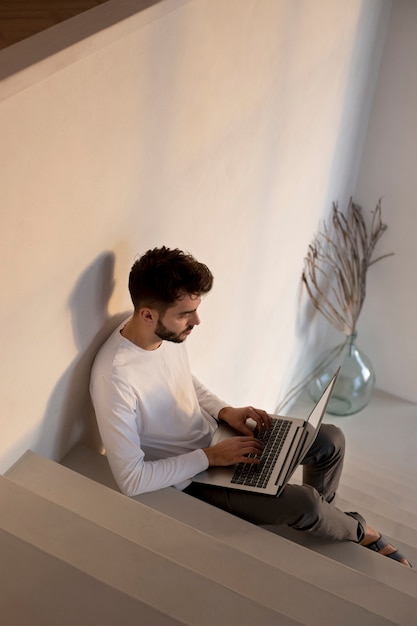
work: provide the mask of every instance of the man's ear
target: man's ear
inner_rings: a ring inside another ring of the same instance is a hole
[[[148,324],[150,323],[154,323],[157,319],[157,311],[148,307],[142,307],[139,311],[139,315],[142,320],[146,323]]]

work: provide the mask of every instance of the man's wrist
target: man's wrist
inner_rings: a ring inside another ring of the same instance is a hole
[[[207,457],[208,465],[209,466],[211,466],[213,463],[212,450],[211,452],[210,448],[203,448],[202,450],[206,456]]]
[[[222,421],[227,421],[224,416],[224,415],[227,410],[228,409],[232,407],[228,406],[229,405],[222,407],[218,413],[217,419],[221,422]]]

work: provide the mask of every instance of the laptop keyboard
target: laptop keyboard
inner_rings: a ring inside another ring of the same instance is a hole
[[[291,421],[283,419],[275,419],[271,428],[260,431],[256,428],[254,432],[255,437],[262,443],[264,447],[259,464],[248,464],[243,462],[238,464],[231,480],[231,483],[235,484],[261,488],[266,488],[270,477],[275,466],[276,460],[283,446],[291,425]]]

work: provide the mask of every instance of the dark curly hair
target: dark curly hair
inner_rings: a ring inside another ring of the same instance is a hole
[[[213,283],[213,275],[206,265],[197,261],[192,255],[185,253],[178,249],[170,249],[164,246],[149,250],[134,263],[130,271],[128,287],[133,304],[136,312],[142,306],[151,306],[158,309],[161,313],[174,304],[183,292],[190,295],[202,295],[207,293],[211,290]]]

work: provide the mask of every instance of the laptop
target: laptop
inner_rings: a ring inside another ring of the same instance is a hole
[[[278,416],[272,416],[272,429],[259,432],[254,428],[254,435],[263,442],[264,448],[259,464],[240,463],[232,466],[222,467],[211,467],[193,477],[193,482],[203,483],[228,488],[276,496],[280,493],[303,460],[315,439],[337,379],[340,370],[340,366],[320,397],[307,419]],[[211,445],[214,445],[227,438],[242,435],[225,423],[221,423],[215,433]]]

